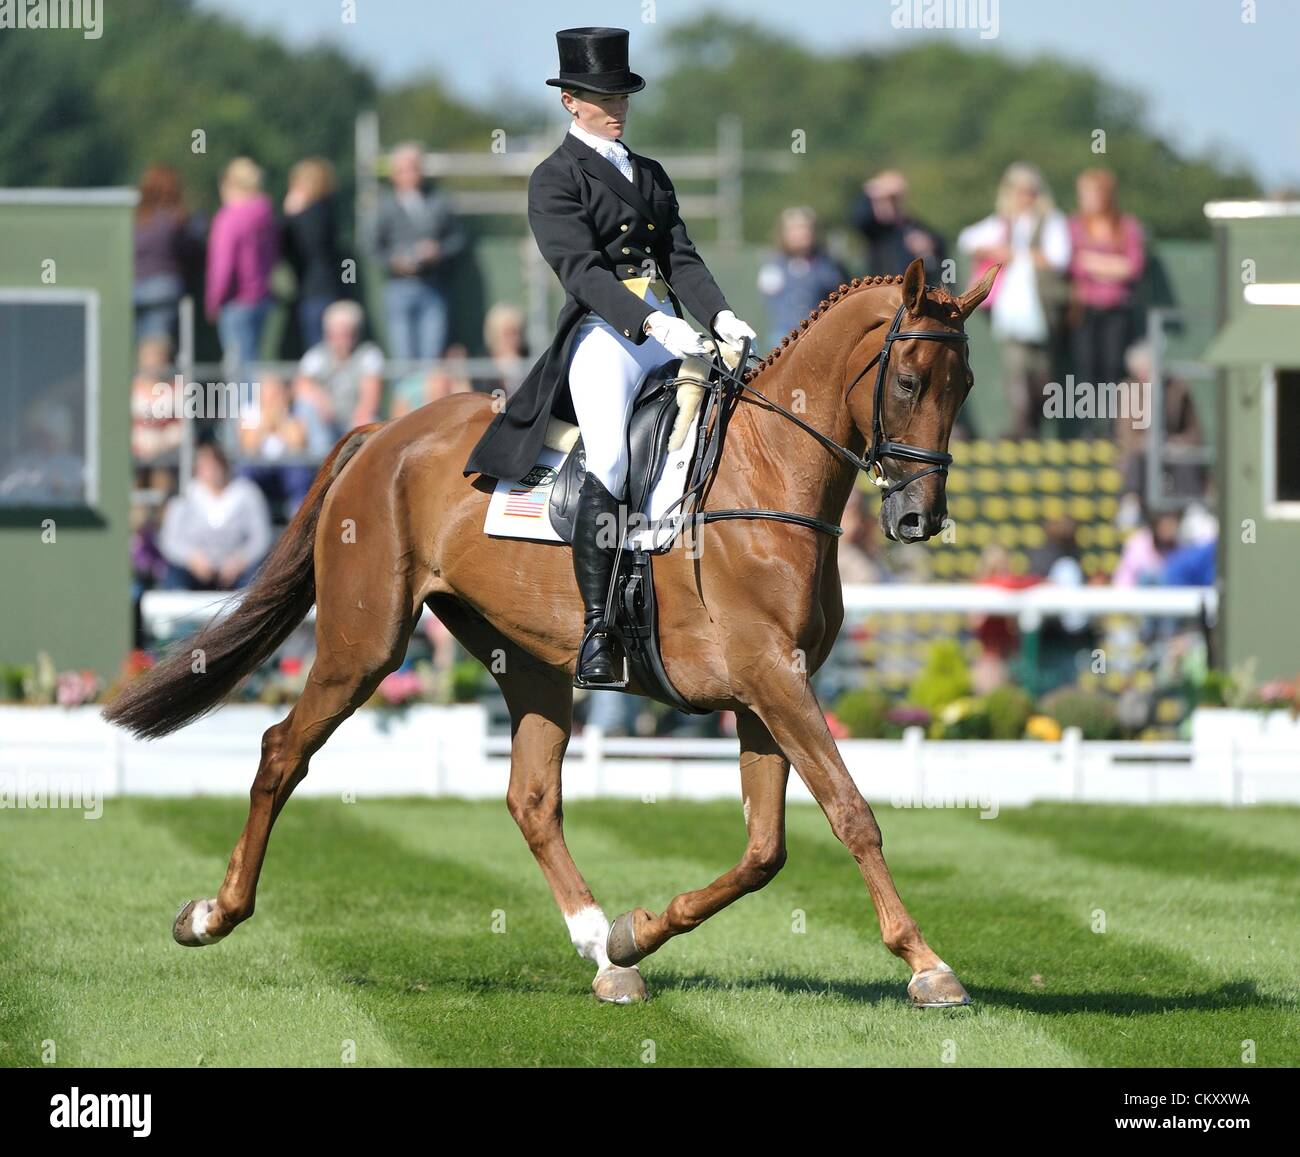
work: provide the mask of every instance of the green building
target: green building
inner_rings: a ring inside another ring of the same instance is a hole
[[[132,638],[129,561],[130,423],[128,396],[132,358],[132,221],[136,192],[124,189],[78,190],[0,190],[0,665],[28,665],[44,650],[59,669],[92,668],[107,678],[118,670]]]
[[[1220,454],[1217,478],[1221,524],[1219,562],[1221,663],[1232,668],[1254,658],[1259,679],[1293,677],[1300,673],[1300,472],[1300,202],[1222,202],[1205,207],[1216,233],[1220,292],[1220,329],[1204,356],[1222,370],[1219,397]]]

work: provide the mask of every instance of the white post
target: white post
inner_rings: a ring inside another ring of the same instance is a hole
[[[912,805],[918,808],[923,806],[925,786],[925,774],[923,753],[924,731],[920,726],[910,726],[905,729],[902,737],[903,749],[902,764],[911,781],[913,794]]]
[[[1075,726],[1064,730],[1061,741],[1061,750],[1062,766],[1067,782],[1067,798],[1076,802],[1082,798],[1084,789],[1082,735],[1081,730]]]

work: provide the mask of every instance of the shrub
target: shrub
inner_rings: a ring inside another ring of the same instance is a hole
[[[950,704],[970,695],[972,686],[969,669],[959,643],[952,639],[937,639],[930,645],[924,667],[913,682],[908,695],[909,702],[937,714]]]
[[[930,739],[985,739],[990,737],[990,717],[984,700],[973,698],[960,698],[950,703],[937,714],[930,726]]]
[[[845,692],[833,703],[832,712],[836,719],[847,729],[850,736],[854,738],[876,739],[886,737],[887,717],[892,705],[888,695],[877,689],[859,688]]]
[[[1116,705],[1110,697],[1100,692],[1082,690],[1072,687],[1063,687],[1044,696],[1040,703],[1041,710],[1059,723],[1062,729],[1078,727],[1084,739],[1093,740],[1117,739],[1120,730]]]
[[[1016,740],[1023,736],[1027,722],[1034,713],[1033,698],[1021,688],[1011,685],[1004,685],[994,689],[985,698],[985,706],[989,719],[989,737],[996,740]]]

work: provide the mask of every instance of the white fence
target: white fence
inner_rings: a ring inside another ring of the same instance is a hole
[[[917,728],[898,741],[843,740],[839,748],[853,777],[868,799],[900,807],[966,806],[986,813],[1043,799],[1130,802],[1300,803],[1300,724],[1285,713],[1202,711],[1195,717],[1192,741],[1176,743],[1087,742],[1071,731],[1060,742],[926,741]],[[283,709],[232,705],[168,738],[147,744],[106,725],[95,708],[0,707],[0,807],[46,806],[61,794],[97,800],[120,795],[244,795],[256,770],[262,732],[285,715]],[[488,736],[486,709],[472,706],[416,708],[399,717],[365,709],[348,720],[314,759],[299,794],[336,797],[439,796],[503,799],[508,781],[509,739]],[[573,739],[566,759],[564,789],[568,799],[606,797],[648,800],[738,798],[737,741],[611,738],[590,731]],[[800,780],[791,776],[790,799],[810,800]]]
[[[1044,616],[1085,613],[1091,615],[1127,614],[1215,621],[1219,599],[1214,587],[1064,587],[1047,584],[1016,590],[978,584],[929,583],[925,584],[853,584],[843,586],[844,607],[848,615],[890,612],[954,612],[1004,615],[1017,618],[1024,630],[1035,630]],[[239,597],[210,592],[150,591],[142,595],[141,614],[145,629],[155,637],[173,633],[178,626],[202,623],[219,611],[226,614]]]

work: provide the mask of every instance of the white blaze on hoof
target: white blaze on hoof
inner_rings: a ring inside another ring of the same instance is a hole
[[[215,907],[215,901],[207,899],[196,902],[191,916],[191,931],[200,944],[205,945],[215,942],[219,937],[209,935],[206,930],[208,917]]]
[[[573,945],[580,956],[595,963],[600,971],[611,967],[606,951],[606,942],[609,931],[609,923],[602,910],[596,906],[589,906],[573,914],[566,914],[565,918]]]

